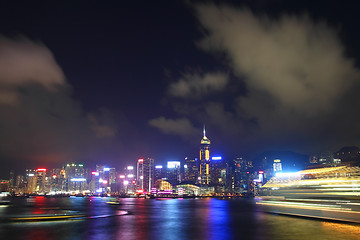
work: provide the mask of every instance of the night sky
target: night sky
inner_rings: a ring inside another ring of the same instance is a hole
[[[1,163],[0,176],[6,177],[10,169],[21,170],[40,167],[59,167],[68,162],[76,162],[88,164],[103,163],[117,168],[133,163],[140,157],[152,157],[159,162],[198,156],[202,127],[206,124],[207,136],[212,142],[212,153],[229,158],[241,156],[251,159],[266,151],[291,151],[303,154],[329,151],[334,152],[344,146],[360,146],[360,32],[359,5],[330,1],[220,1],[163,1],[71,1],[67,4],[41,0],[36,4],[25,1],[0,1],[0,159]]]

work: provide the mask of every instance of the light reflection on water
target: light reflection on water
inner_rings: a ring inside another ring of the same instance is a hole
[[[11,214],[44,212],[49,208],[66,209],[81,212],[88,216],[103,215],[110,215],[110,217],[69,221],[15,223],[5,222],[0,223],[0,239],[33,239],[40,240],[57,239],[61,240],[74,239],[88,239],[95,240],[124,239],[129,240],[162,239],[166,240],[177,239],[221,240],[236,239],[335,239],[358,239],[360,231],[360,225],[342,224],[263,213],[251,200],[186,199],[164,199],[160,200],[148,199],[120,199],[120,205],[109,205],[106,198],[73,198],[53,199],[40,198],[28,200],[20,200],[13,206],[9,206],[1,209],[0,214],[1,219]],[[127,211],[128,215],[119,215],[123,211]]]

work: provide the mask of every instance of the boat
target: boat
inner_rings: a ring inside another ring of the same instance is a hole
[[[337,167],[332,167],[309,169],[292,173],[279,173],[260,188],[257,198],[257,204],[261,206],[264,211],[272,213],[291,215],[305,217],[318,218],[336,221],[353,222],[360,223],[360,166],[339,166]]]

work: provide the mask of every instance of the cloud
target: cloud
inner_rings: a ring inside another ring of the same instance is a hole
[[[60,164],[71,161],[102,161],[105,157],[108,161],[112,158],[118,161],[118,157],[123,149],[122,138],[117,138],[119,129],[113,115],[107,109],[94,110],[90,113],[86,113],[79,102],[75,101],[72,96],[72,87],[67,83],[60,67],[56,62],[50,50],[41,44],[32,42],[26,38],[11,40],[0,36],[0,127],[1,131],[0,138],[0,158],[4,160],[5,164],[22,163],[24,167],[36,167],[36,164],[45,165],[61,166]]]
[[[88,119],[90,120],[91,124],[91,129],[95,132],[96,136],[100,138],[109,137],[115,137],[117,133],[117,127],[115,123],[113,121],[113,117],[112,117],[110,112],[106,110],[102,109],[101,114],[88,113]]]
[[[166,134],[178,135],[184,138],[190,138],[194,136],[199,130],[195,128],[191,122],[187,118],[169,119],[168,119],[164,117],[157,117],[159,118],[151,119],[149,122],[150,126],[157,128],[162,132]]]
[[[199,98],[208,94],[212,92],[220,91],[224,89],[228,82],[228,75],[224,73],[219,72],[210,73],[200,74],[199,73],[191,74],[189,73],[183,74],[182,78],[176,82],[171,84],[168,89],[168,94],[175,97],[184,98]]]
[[[228,111],[225,110],[224,105],[223,103],[214,102],[210,102],[206,104],[205,109],[204,115],[208,123],[209,123],[217,128],[221,129],[223,133],[227,135],[231,135],[232,136],[237,135],[243,131],[243,126],[240,119],[237,117],[235,113]]]
[[[332,110],[335,102],[340,99],[359,77],[359,70],[354,67],[354,61],[345,56],[343,47],[335,31],[324,22],[315,23],[306,16],[295,16],[285,15],[275,21],[265,16],[256,16],[248,9],[234,9],[226,6],[220,7],[213,5],[198,5],[197,10],[200,22],[208,34],[199,42],[199,46],[207,51],[213,51],[225,52],[236,75],[244,79],[249,90],[248,97],[255,99],[255,95],[264,93],[281,108],[308,115],[320,115],[325,112]]]
[[[0,35],[0,103],[11,104],[17,103],[19,95],[16,90],[17,87],[32,84],[39,84],[49,90],[55,90],[56,85],[62,85],[66,84],[63,72],[56,62],[52,54],[47,47],[40,43],[34,42],[24,37],[20,37],[15,39],[10,39]]]
[[[201,4],[195,6],[197,17],[205,35],[196,42],[200,49],[220,57],[221,64],[230,69],[228,74],[219,74],[223,80],[207,85],[210,81],[206,80],[206,75],[217,79],[212,72],[204,73],[200,76],[196,74],[184,75],[178,82],[170,84],[167,94],[178,99],[171,100],[175,112],[189,122],[206,123],[219,140],[223,141],[222,146],[254,153],[270,149],[299,151],[303,152],[335,150],[343,145],[355,145],[360,143],[357,137],[360,133],[360,128],[356,127],[360,119],[360,114],[357,110],[360,102],[360,98],[357,93],[360,88],[360,71],[355,67],[354,60],[345,55],[345,47],[340,40],[336,31],[324,21],[315,21],[306,15],[296,15],[285,14],[275,19],[265,15],[256,15],[249,10],[211,4]],[[217,97],[212,99],[203,97],[217,90]],[[157,125],[159,129],[167,121],[163,116]],[[180,135],[182,131],[172,131],[172,134]],[[198,102],[194,96],[203,100]],[[235,75],[229,80],[228,75]]]
[[[354,104],[360,100],[355,93],[359,86],[360,71],[354,66],[354,60],[345,55],[345,48],[338,37],[338,33],[329,26],[325,21],[316,22],[306,15],[297,16],[293,15],[284,15],[276,19],[263,15],[256,15],[248,9],[238,9],[225,6],[216,6],[212,4],[196,5],[197,16],[201,25],[204,29],[204,37],[197,42],[198,46],[205,51],[225,57],[225,62],[237,78],[239,82],[243,82],[246,89],[244,93],[239,93],[233,97],[228,114],[224,113],[216,119],[211,112],[222,112],[221,102],[204,107],[209,119],[226,134],[226,130],[239,129],[240,136],[247,142],[247,146],[257,146],[281,148],[290,148],[296,150],[310,151],[316,148],[328,148],[338,144],[344,144],[349,143],[349,126],[356,126],[360,116],[354,110]],[[336,133],[335,138],[329,138],[329,132]],[[345,118],[349,113],[353,119]],[[358,140],[351,138],[357,142],[351,144],[360,144]],[[356,128],[355,132],[360,133],[360,129]],[[223,91],[224,96],[230,93]]]

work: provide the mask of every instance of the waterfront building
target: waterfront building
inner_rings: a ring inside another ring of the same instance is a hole
[[[184,176],[183,180],[187,182],[190,182],[195,184],[198,176],[197,158],[190,158],[186,157],[184,160],[184,166],[183,164],[184,170]]]
[[[199,183],[202,184],[209,185],[211,180],[210,167],[210,146],[211,142],[210,141],[206,136],[206,131],[204,126],[203,131],[203,137],[201,140],[200,152],[199,165]]]
[[[145,192],[151,192],[151,189],[154,183],[154,159],[152,158],[140,158],[142,159],[138,159],[137,168],[137,181],[139,189],[144,191]]]
[[[154,178],[156,182],[157,180],[165,178],[165,168],[164,170],[163,165],[155,165],[154,174]]]
[[[133,165],[128,165],[124,170],[124,174],[119,176],[120,180],[120,188],[122,193],[129,194],[133,194],[136,192],[137,184],[137,176],[135,168]]]
[[[224,184],[226,180],[221,178],[223,177],[221,175],[223,169],[226,169],[226,167],[223,160],[222,161],[222,157],[212,157],[211,160],[210,165],[211,179],[211,183],[214,185],[222,185]]]
[[[71,164],[67,164],[65,167],[65,188],[67,192],[77,192],[87,190],[85,174],[83,164],[77,164],[73,163]]]
[[[9,188],[10,182],[9,180],[1,179],[0,180],[0,192],[9,192]]]
[[[154,187],[155,187],[157,191],[163,191],[172,190],[173,188],[172,184],[170,182],[160,179],[155,182]]]
[[[174,185],[178,184],[181,180],[181,165],[180,161],[168,161],[167,164],[167,171],[166,178],[170,183]]]
[[[36,170],[30,169],[26,169],[25,184],[26,187],[25,192],[28,194],[34,193],[35,192],[36,182],[35,174]]]
[[[49,175],[48,176],[49,191],[52,192],[59,192],[64,190],[65,186],[65,169],[63,168],[55,168],[57,169],[52,169]]]
[[[15,187],[15,175],[14,171],[10,171],[9,186],[9,187],[13,192],[13,188]]]
[[[48,192],[49,192],[49,190],[46,185],[47,181],[46,175],[47,169],[43,168],[38,168],[35,173],[35,192],[37,193],[44,194]]]
[[[179,184],[181,185],[177,185],[175,189],[176,189],[176,192],[180,195],[190,195],[199,196],[200,194],[200,187],[192,184]]]
[[[22,175],[17,175],[16,180],[15,186],[16,192],[22,194],[24,193],[26,189],[25,188],[25,181],[26,183],[24,176]]]
[[[247,161],[247,160],[241,157],[238,157],[233,159],[227,163],[227,169],[226,167],[227,174],[226,187],[228,192],[235,194],[246,192],[249,190],[249,186],[248,188],[251,173],[253,168],[252,163],[251,161]]]
[[[110,168],[105,165],[96,165],[96,171],[98,175],[98,187],[96,191],[99,193],[109,193],[111,192],[111,188],[110,183],[111,173],[115,173],[115,168]]]
[[[273,168],[274,175],[276,175],[276,173],[281,172],[282,172],[282,167],[281,160],[279,159],[274,159]]]
[[[117,188],[116,179],[117,181],[116,173],[116,169],[114,168],[109,168],[109,172],[108,187],[108,192],[113,193],[117,192]]]

